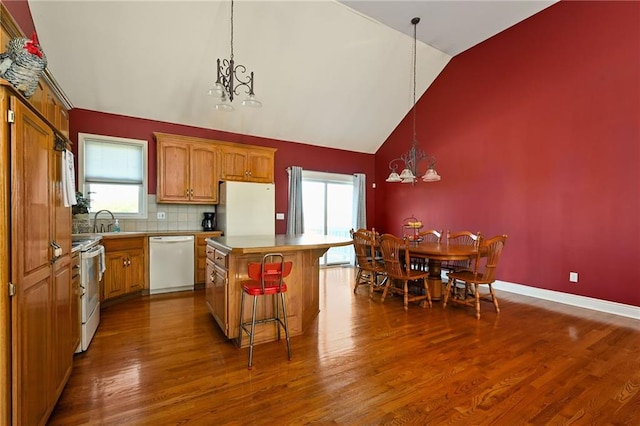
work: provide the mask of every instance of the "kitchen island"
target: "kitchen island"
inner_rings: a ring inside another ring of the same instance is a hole
[[[291,336],[300,335],[310,326],[319,313],[319,258],[331,247],[343,246],[352,244],[352,239],[348,237],[336,237],[317,235],[275,235],[271,236],[244,236],[207,238],[206,304],[209,310],[227,338],[236,340],[239,335],[241,282],[247,279],[247,267],[250,262],[260,262],[264,254],[276,252],[282,253],[287,261],[293,261],[292,273],[286,278],[287,288],[286,298],[289,330]],[[256,327],[255,344],[277,339],[277,329],[274,323]],[[268,297],[259,299],[258,310],[258,317],[270,314],[272,309],[271,299]],[[242,318],[251,318],[251,303],[246,303]],[[243,339],[243,346],[248,346],[248,339]]]

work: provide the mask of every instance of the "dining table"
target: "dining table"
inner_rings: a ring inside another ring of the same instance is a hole
[[[413,258],[426,259],[428,263],[428,269],[429,273],[428,280],[429,289],[432,300],[441,300],[443,292],[443,284],[441,278],[441,269],[443,261],[465,260],[475,257],[478,253],[478,248],[473,246],[449,244],[448,241],[439,242],[413,241],[409,243],[409,255]]]

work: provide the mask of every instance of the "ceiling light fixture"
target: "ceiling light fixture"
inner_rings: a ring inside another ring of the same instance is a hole
[[[216,110],[230,112],[235,110],[231,104],[235,95],[240,95],[239,90],[243,85],[248,96],[241,104],[241,106],[259,108],[263,104],[255,98],[253,85],[254,81],[254,73],[251,71],[247,77],[247,68],[243,65],[235,65],[234,58],[234,48],[233,39],[234,29],[233,25],[234,11],[234,1],[231,0],[231,20],[230,59],[217,59],[217,79],[214,85],[207,93],[221,100],[215,106]]]
[[[414,26],[413,65],[413,105],[412,109],[413,129],[413,138],[412,145],[409,151],[403,154],[398,158],[393,159],[389,164],[391,172],[386,182],[415,183],[417,179],[418,169],[418,163],[424,160],[428,161],[428,169],[422,177],[423,182],[433,182],[442,180],[435,169],[436,159],[433,155],[428,154],[417,147],[416,128],[416,67],[417,45],[417,25],[420,21],[420,17],[415,17],[410,21]],[[400,174],[396,173],[400,162],[404,163],[404,168]]]

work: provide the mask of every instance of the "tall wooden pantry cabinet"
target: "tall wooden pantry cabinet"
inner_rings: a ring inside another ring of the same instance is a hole
[[[62,151],[69,147],[68,134],[68,112],[48,83],[41,79],[40,90],[27,100],[7,82],[0,78],[0,336],[0,425],[45,425],[71,373],[75,349],[79,336],[79,321],[77,280],[72,280],[71,247],[71,207],[64,207],[62,169]],[[0,4],[2,29],[0,40],[3,47],[10,38],[21,36],[3,5]]]

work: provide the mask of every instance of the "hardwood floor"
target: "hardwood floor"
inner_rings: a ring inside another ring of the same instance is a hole
[[[411,304],[405,313],[401,297],[390,297],[381,305],[378,292],[372,301],[363,286],[353,295],[353,268],[334,268],[321,271],[321,311],[311,331],[292,339],[293,360],[287,361],[285,340],[255,347],[253,371],[247,370],[247,349],[240,350],[225,339],[205,307],[203,291],[154,295],[105,308],[98,331],[87,353],[76,355],[73,373],[48,424],[53,425],[91,425],[352,424],[499,424],[551,424],[640,425],[640,321],[497,291],[502,312],[496,315],[491,304],[483,303],[481,320],[476,320],[473,308],[453,305],[443,310],[439,301],[430,310]]]

